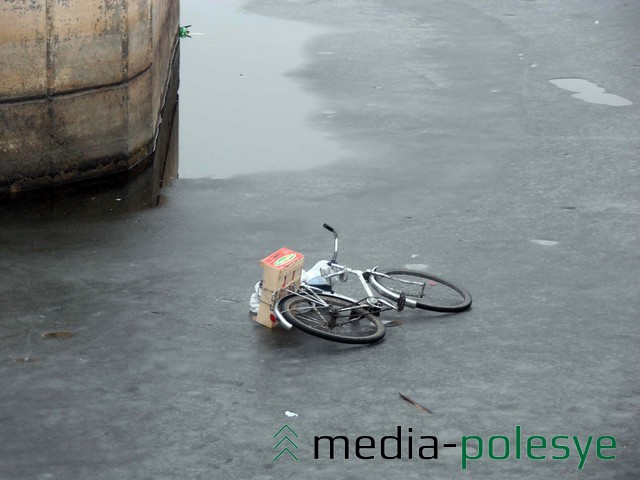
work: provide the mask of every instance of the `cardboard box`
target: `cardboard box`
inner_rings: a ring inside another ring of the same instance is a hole
[[[271,328],[278,324],[273,313],[272,308],[277,300],[287,293],[283,288],[293,289],[300,286],[300,281],[304,259],[303,255],[287,248],[282,248],[259,261],[263,269],[262,289],[259,308],[258,312],[254,320],[263,325]]]
[[[260,302],[258,313],[252,317],[255,321],[269,328],[273,328],[278,323],[273,313],[268,305],[262,302]]]
[[[287,248],[282,248],[259,261],[263,269],[262,287],[272,291],[276,291],[292,283],[301,276],[304,259],[303,255]]]
[[[291,284],[282,289],[275,292],[263,288],[261,292],[259,310],[254,320],[261,324],[271,328],[278,324],[272,309],[280,298],[288,294],[289,294],[288,289],[294,289],[299,287],[299,281]]]
[[[301,284],[299,279],[295,281],[281,289],[274,292],[266,288],[262,288],[260,299],[260,302],[268,305],[271,307],[275,306],[275,304],[278,300],[284,296],[289,294],[293,290],[297,290]]]

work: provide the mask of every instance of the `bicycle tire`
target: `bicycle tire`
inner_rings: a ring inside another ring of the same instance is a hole
[[[328,294],[316,294],[326,306],[307,295],[290,294],[280,299],[274,308],[289,322],[302,331],[327,340],[343,343],[356,344],[362,344],[378,342],[383,338],[386,332],[382,322],[359,304],[345,298]]]
[[[409,270],[390,270],[390,271],[379,272],[391,278],[388,278],[372,274],[369,280],[374,289],[384,296],[397,301],[403,293],[406,297],[406,305],[410,307],[445,313],[461,312],[471,307],[472,297],[465,289],[432,274]],[[425,283],[424,289],[414,286],[402,284],[398,279]]]

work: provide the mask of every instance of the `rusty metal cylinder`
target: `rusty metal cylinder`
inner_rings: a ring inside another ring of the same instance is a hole
[[[179,0],[14,0],[0,3],[0,194],[68,183],[132,169],[155,150],[163,108],[172,78],[176,77],[178,44]]]

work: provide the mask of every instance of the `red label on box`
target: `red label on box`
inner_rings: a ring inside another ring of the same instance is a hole
[[[303,255],[299,253],[284,247],[273,253],[261,260],[261,262],[263,265],[271,267],[275,269],[280,270],[299,259],[303,258]]]

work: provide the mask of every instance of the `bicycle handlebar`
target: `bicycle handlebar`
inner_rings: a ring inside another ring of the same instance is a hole
[[[338,235],[336,231],[330,226],[324,222],[323,227],[334,234],[334,253],[332,258],[330,262],[329,263],[330,265],[336,262],[337,258],[338,250]]]

